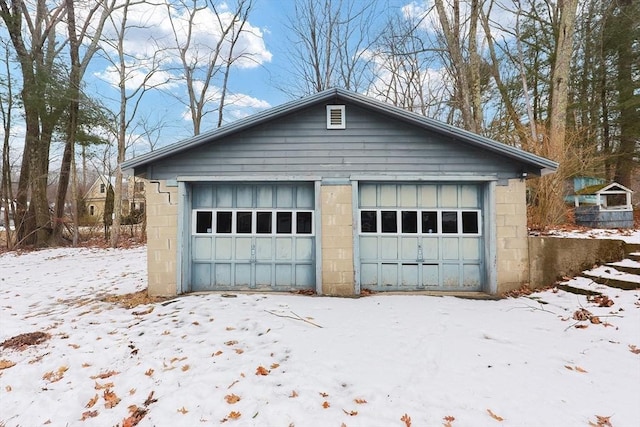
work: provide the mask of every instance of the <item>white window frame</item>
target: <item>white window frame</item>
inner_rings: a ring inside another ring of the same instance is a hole
[[[191,234],[195,236],[236,236],[245,237],[249,236],[256,237],[277,237],[292,236],[311,237],[315,236],[315,212],[310,209],[257,209],[235,208],[231,209],[223,208],[218,209],[193,209],[191,220]],[[292,233],[277,233],[277,212],[288,212],[292,213]],[[216,233],[216,221],[218,212],[231,212],[232,216],[230,233]],[[252,228],[250,233],[237,233],[237,212],[251,212],[252,216]],[[257,212],[271,212],[271,233],[257,233]],[[211,225],[211,232],[197,233],[197,218],[198,212],[211,212],[212,216]],[[311,233],[298,233],[297,226],[297,213],[311,213]]]
[[[483,235],[482,216],[482,209],[454,208],[439,208],[435,209],[425,208],[416,209],[416,208],[393,209],[387,208],[362,208],[358,210],[358,228],[359,234],[367,236],[379,235],[380,236],[391,236],[395,235],[408,236],[442,236],[477,237]],[[402,212],[417,212],[418,232],[414,233],[402,233]],[[478,233],[464,233],[462,223],[462,212],[473,212],[477,213]],[[381,211],[396,211],[396,232],[392,233],[382,233],[382,220]],[[427,233],[422,230],[422,222],[421,220],[423,212],[436,212],[438,233]],[[442,230],[442,212],[456,212],[457,216],[457,232],[453,233],[444,233]],[[362,229],[361,213],[364,211],[376,211],[376,232],[363,232]]]

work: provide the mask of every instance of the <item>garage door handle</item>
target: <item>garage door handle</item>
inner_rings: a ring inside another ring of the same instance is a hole
[[[416,261],[419,262],[423,262],[424,260],[423,250],[422,245],[418,245],[418,255]]]

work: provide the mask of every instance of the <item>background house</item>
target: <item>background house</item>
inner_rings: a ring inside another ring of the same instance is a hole
[[[323,295],[354,295],[365,289],[380,291],[424,290],[499,293],[521,286],[529,281],[525,178],[552,172],[558,167],[554,162],[343,89],[331,89],[272,109],[124,162],[123,167],[146,179],[149,293],[165,295],[196,291],[240,289],[292,290],[311,289]]]
[[[109,189],[113,189],[115,185],[115,178],[100,174],[89,188],[83,198],[86,211],[86,220],[91,223],[102,223]],[[132,214],[137,215],[143,214],[145,210],[145,192],[144,181],[138,178],[131,176],[127,176],[123,181],[122,208],[122,214],[123,218],[127,217]]]

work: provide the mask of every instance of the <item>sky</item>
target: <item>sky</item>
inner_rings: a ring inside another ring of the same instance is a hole
[[[640,290],[624,291],[577,278],[567,282],[573,286],[603,293],[611,303],[604,304],[558,289],[494,301],[419,295],[375,295],[359,298],[339,298],[267,293],[215,293],[192,295],[126,308],[115,297],[146,289],[146,246],[125,249],[63,248],[0,254],[0,426],[133,426],[147,427],[194,426],[287,426],[436,427],[493,426],[512,427],[635,426],[640,413]],[[31,333],[42,333],[43,342],[17,349],[3,344],[27,341],[12,338]],[[640,242],[640,232],[635,231],[624,240]]]

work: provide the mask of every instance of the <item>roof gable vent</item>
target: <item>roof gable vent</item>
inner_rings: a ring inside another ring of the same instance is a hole
[[[343,105],[327,105],[327,129],[346,129],[345,106]]]

